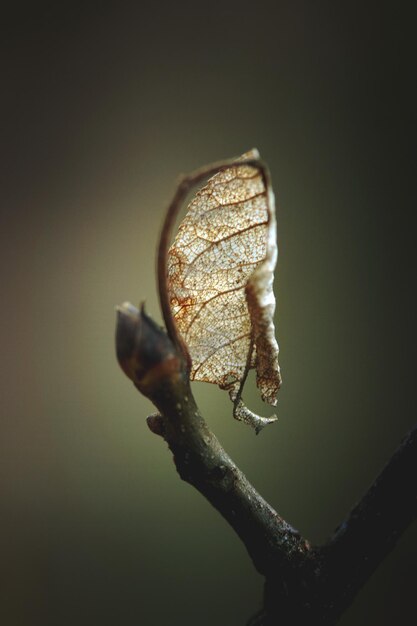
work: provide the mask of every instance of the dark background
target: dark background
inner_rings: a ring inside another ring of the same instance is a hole
[[[165,445],[146,428],[145,417],[153,409],[119,371],[114,355],[115,304],[146,299],[148,310],[159,320],[154,273],[155,246],[163,214],[179,174],[257,146],[270,167],[277,196],[280,255],[276,279],[277,329],[284,382],[278,405],[279,422],[256,438],[250,429],[234,421],[226,395],[211,385],[193,385],[209,424],[253,483],[284,517],[313,542],[324,541],[371,482],[415,420],[415,233],[413,229],[415,176],[411,161],[414,71],[412,15],[377,2],[241,2],[105,3],[41,2],[2,8],[1,105],[2,398],[0,452],[2,598],[0,622],[8,626],[164,625],[241,626],[260,604],[262,584],[238,538],[202,497],[178,479]],[[417,550],[417,527],[412,527],[373,577],[341,621],[341,626],[414,624]],[[252,409],[263,411],[251,379],[245,396]]]

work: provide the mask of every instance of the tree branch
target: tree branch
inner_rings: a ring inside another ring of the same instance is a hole
[[[263,499],[224,450],[201,416],[190,389],[187,364],[183,353],[178,351],[169,338],[144,312],[126,303],[118,308],[118,320],[116,341],[118,358],[122,368],[141,392],[151,399],[160,412],[149,417],[147,421],[151,431],[163,437],[172,451],[179,476],[200,491],[228,522],[242,540],[257,570],[266,577],[264,610],[250,623],[262,625],[295,623],[299,620],[309,620],[309,624],[333,625],[381,561],[393,547],[401,534],[417,516],[417,426],[406,438],[372,486],[327,544],[314,548]]]
[[[189,375],[191,363],[187,348],[177,330],[170,306],[167,284],[167,252],[176,215],[191,186],[217,171],[241,162],[227,161],[198,170],[181,181],[165,218],[158,250],[158,278],[160,302],[167,332],[157,326],[144,312],[127,303],[119,307],[116,340],[117,357],[123,370],[139,390],[153,402],[160,412],[147,418],[149,429],[164,439],[172,452],[179,476],[198,489],[229,523],[244,543],[257,570],[265,576],[264,608],[250,622],[251,626],[291,625],[307,623],[311,626],[330,626],[334,624],[381,561],[394,546],[400,535],[417,516],[417,426],[406,438],[373,485],[325,545],[313,547],[263,499],[224,450],[201,416],[190,389]],[[268,170],[262,162],[257,159],[244,161],[259,168],[266,188],[270,187]]]
[[[417,517],[417,424],[404,439],[373,484],[360,501],[352,510],[346,519],[336,530],[330,541],[317,552],[317,557],[325,564],[325,582],[340,614],[347,608],[356,594],[386,556],[394,547],[401,535]]]
[[[290,560],[292,566],[304,559],[310,545],[261,497],[224,450],[215,436],[208,428],[198,409],[191,391],[184,360],[165,333],[142,311],[135,310],[131,305],[122,305],[118,311],[118,357],[123,369],[134,381],[137,387],[148,396],[160,411],[160,415],[153,415],[148,418],[148,425],[153,432],[162,436],[173,453],[178,472],[182,479],[196,487],[225,518],[243,541],[258,571],[266,576],[279,565]],[[172,360],[170,369],[160,367],[164,360]],[[125,364],[136,362],[136,367],[130,368]],[[175,354],[176,360],[174,371],[171,366]],[[158,363],[157,354],[162,358]],[[145,370],[147,375],[140,376]],[[150,369],[146,367],[152,361]]]

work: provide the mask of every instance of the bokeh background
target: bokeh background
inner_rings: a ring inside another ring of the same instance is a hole
[[[154,409],[119,371],[114,354],[115,304],[146,300],[148,311],[160,321],[154,275],[155,247],[163,215],[179,174],[257,146],[270,167],[277,195],[280,256],[276,279],[278,336],[284,382],[278,405],[279,422],[258,436],[232,419],[229,399],[212,385],[195,384],[193,388],[209,424],[251,481],[287,520],[314,542],[324,541],[366,489],[415,420],[415,233],[411,227],[415,206],[411,166],[414,66],[411,44],[411,17],[382,3],[243,0],[206,3],[180,0],[171,3],[109,2],[40,2],[3,7],[1,125],[2,346],[0,463],[1,515],[1,623],[10,626],[165,625],[242,626],[261,603],[262,583],[238,539],[202,496],[177,478],[167,447],[146,428],[145,416]],[[417,561],[417,529],[414,524],[371,579],[341,622],[341,626],[414,622]],[[250,407],[264,411],[251,379],[245,396]]]

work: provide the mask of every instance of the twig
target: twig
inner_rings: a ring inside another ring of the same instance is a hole
[[[118,321],[116,338],[117,354],[121,367],[137,388],[153,402],[160,412],[149,417],[147,421],[151,431],[164,438],[173,454],[179,476],[199,490],[229,523],[243,541],[257,570],[266,577],[264,607],[249,623],[253,626],[287,625],[307,623],[311,626],[329,626],[334,624],[381,561],[393,547],[401,534],[417,516],[417,426],[411,431],[372,486],[325,546],[313,547],[261,497],[224,450],[201,416],[191,392],[189,380],[190,358],[186,347],[177,330],[170,306],[167,282],[167,251],[174,223],[182,203],[192,185],[222,169],[243,164],[232,159],[197,171],[183,178],[168,210],[161,234],[158,252],[158,282],[161,307],[168,335],[147,316],[143,309],[139,310],[127,303],[118,308]],[[244,162],[261,170],[266,189],[269,183],[268,169],[261,161],[255,159]]]
[[[407,437],[369,490],[326,545],[314,547],[286,522],[259,494],[224,450],[201,416],[191,392],[185,360],[164,332],[145,313],[125,304],[118,310],[117,351],[120,364],[141,392],[151,399],[161,413],[148,417],[150,431],[163,437],[172,451],[179,476],[199,490],[229,523],[244,543],[257,570],[266,577],[265,606],[256,623],[266,625],[278,623],[299,623],[307,618],[309,624],[322,626],[334,624],[379,563],[393,547],[401,534],[417,515],[417,426]]]
[[[344,521],[336,530],[329,542],[319,550],[317,555],[325,565],[325,582],[340,615],[347,607],[357,593],[382,561],[393,548],[402,534],[417,516],[417,424],[404,439],[385,467],[370,488]]]
[[[175,463],[180,477],[196,487],[227,520],[242,539],[258,571],[266,575],[281,562],[291,559],[293,563],[304,558],[309,549],[309,544],[261,497],[221,446],[217,439],[207,426],[197,407],[191,391],[183,356],[177,353],[169,338],[143,311],[136,310],[130,305],[122,305],[118,311],[118,329],[117,333],[118,359],[123,369],[141,391],[151,399],[161,413],[148,417],[148,424],[151,430],[164,438],[174,455]]]

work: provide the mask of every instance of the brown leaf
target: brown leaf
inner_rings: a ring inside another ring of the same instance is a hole
[[[263,418],[251,412],[242,402],[241,392],[249,369],[256,369],[258,386],[263,400],[274,406],[281,382],[277,345],[273,320],[275,301],[272,285],[277,256],[275,210],[273,190],[258,167],[243,164],[223,170],[214,175],[192,200],[168,254],[168,285],[171,308],[179,331],[188,349],[192,362],[190,379],[218,384],[222,388],[227,389],[234,404],[234,416],[254,426],[258,432],[266,424],[276,420],[275,416]],[[242,155],[240,160],[259,159],[257,149]]]

